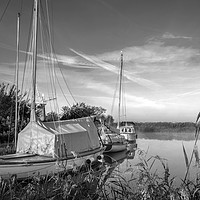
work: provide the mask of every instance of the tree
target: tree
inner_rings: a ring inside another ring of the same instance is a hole
[[[58,121],[59,119],[59,115],[55,112],[51,112],[47,113],[47,114],[45,118],[45,121],[49,122],[50,121]]]
[[[110,125],[113,125],[114,121],[114,120],[113,116],[109,115],[107,115],[105,119],[105,122]]]
[[[17,91],[16,93],[16,89],[15,85],[11,85],[2,83],[0,85],[0,134],[9,132],[12,135],[14,135],[15,115],[15,110],[16,94],[17,96],[17,105],[19,109],[19,114],[18,127],[19,129],[23,128],[26,124],[27,121],[30,117],[30,106],[28,106],[28,102],[30,101],[26,98],[26,93],[22,94],[20,94],[20,91]]]
[[[99,107],[87,105],[85,103],[81,102],[82,103],[77,103],[72,106],[71,108],[67,106],[62,107],[62,111],[61,120],[72,119],[80,118],[82,117],[95,116],[99,116],[105,113],[106,109]]]

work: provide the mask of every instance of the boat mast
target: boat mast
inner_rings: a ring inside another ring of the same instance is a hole
[[[16,88],[15,101],[15,149],[17,146],[17,133],[18,117],[18,84],[19,68],[19,46],[20,30],[20,13],[18,13],[17,20],[17,49],[16,64],[15,79]]]
[[[121,106],[121,101],[122,87],[122,75],[123,61],[123,53],[121,50],[121,56],[120,71],[120,75],[119,80],[120,78],[119,82],[120,80],[119,85],[119,97],[118,112],[118,122],[117,127],[119,130],[120,124],[120,116],[121,112],[120,114]]]
[[[30,120],[31,122],[35,122],[36,120],[36,110],[35,112],[36,104],[35,102],[36,98],[36,78],[37,60],[37,38],[38,18],[38,1],[40,0],[34,0],[33,17],[33,42],[32,46],[33,50],[33,58],[32,65],[33,63],[32,80],[32,89],[31,106],[31,115]]]

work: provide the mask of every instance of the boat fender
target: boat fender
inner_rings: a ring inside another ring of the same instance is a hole
[[[102,155],[98,155],[96,159],[97,161],[102,162],[103,162],[103,160],[104,156]]]
[[[91,164],[91,160],[89,159],[88,158],[85,162],[85,165],[90,165]]]
[[[102,161],[97,159],[93,161],[91,165],[92,169],[96,171],[97,171],[101,168],[99,167],[102,166]]]
[[[91,160],[90,159],[86,159],[84,163],[84,165],[83,163],[80,169],[81,172],[85,172],[89,170],[91,165]]]

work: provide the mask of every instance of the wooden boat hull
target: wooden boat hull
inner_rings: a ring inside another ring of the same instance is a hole
[[[109,144],[104,144],[105,146],[105,150],[103,151],[107,153],[108,152],[118,152],[123,151],[127,149],[127,144],[125,143],[111,143]]]
[[[130,122],[121,122],[125,125],[120,126],[120,135],[124,136],[126,140],[126,141],[131,142],[136,141],[137,137],[137,134],[133,124],[131,123],[130,125]]]
[[[127,157],[128,151],[126,150],[122,150],[124,151],[116,152],[112,152],[104,153],[104,159],[106,163],[107,164],[113,165],[111,164],[115,163],[119,163],[118,164],[124,161]]]
[[[137,137],[137,134],[135,133],[120,133],[120,135],[124,136],[127,142],[128,141],[129,142],[136,141]]]
[[[59,159],[51,158],[43,156],[31,154],[14,154],[0,157],[0,176],[4,179],[8,179],[13,176],[16,176],[18,180],[19,179],[23,179],[31,177],[38,175],[45,175],[63,172],[77,168],[85,164],[86,160],[88,160],[93,161],[97,159],[97,157],[102,155],[103,151],[102,149],[98,148],[98,149],[88,152],[83,153],[83,154],[76,157],[72,156],[69,156],[66,158]]]

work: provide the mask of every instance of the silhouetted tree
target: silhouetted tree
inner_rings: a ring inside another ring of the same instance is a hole
[[[99,116],[105,113],[106,109],[99,107],[87,105],[84,103],[82,102],[80,103],[75,104],[71,107],[66,106],[62,107],[62,109],[61,120],[72,119],[80,118],[82,117],[95,116]]]
[[[26,93],[22,94],[20,94],[20,90],[16,92],[16,88],[15,85],[11,85],[3,83],[1,83],[0,86],[0,134],[7,135],[7,132],[10,136],[11,139],[14,134],[15,118],[15,111],[16,93],[17,95],[17,105],[19,109],[19,113],[18,126],[19,129],[23,128],[27,123],[27,122],[30,117],[30,106],[28,106],[28,100],[26,97]],[[2,139],[1,142],[3,142]]]
[[[114,119],[112,115],[107,115],[105,119],[105,122],[110,125],[113,125],[114,121]]]
[[[45,120],[45,121],[49,122],[50,121],[58,121],[59,119],[59,115],[55,112],[51,112],[47,113]]]

